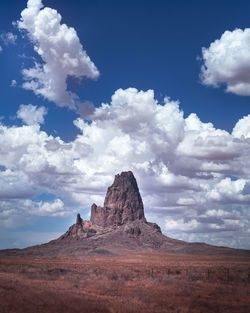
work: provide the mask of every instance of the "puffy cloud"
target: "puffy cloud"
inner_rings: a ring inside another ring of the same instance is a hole
[[[7,127],[3,125],[0,125],[0,143],[1,141],[0,150],[0,164],[5,167],[11,169],[18,169],[18,165],[21,160],[23,156],[27,154],[30,147],[36,145],[38,146],[43,144],[44,140],[48,138],[47,134],[41,132],[38,125],[25,126],[19,127]]]
[[[0,45],[0,54],[3,50],[1,46]]]
[[[182,155],[191,156],[198,159],[213,160],[219,160],[230,159],[238,156],[237,147],[237,143],[233,141],[231,135],[225,131],[219,129],[215,129],[211,123],[202,123],[199,119],[196,114],[192,114],[187,117],[185,127],[186,135],[183,141],[179,144],[178,149],[179,154]]]
[[[124,170],[133,170],[142,193],[147,218],[160,224],[166,234],[180,239],[196,241],[206,241],[212,243],[249,247],[246,234],[250,228],[249,196],[250,192],[250,140],[244,136],[236,136],[236,130],[231,134],[223,130],[217,129],[210,123],[203,123],[194,113],[185,118],[179,107],[179,103],[166,98],[161,104],[155,99],[153,90],[139,91],[133,87],[125,90],[119,89],[113,95],[110,103],[103,103],[91,113],[91,120],[87,121],[79,117],[74,123],[81,133],[72,141],[67,143],[58,137],[50,136],[40,129],[38,124],[8,127],[0,124],[0,165],[12,173],[14,184],[17,179],[29,182],[23,184],[28,198],[22,199],[3,198],[0,204],[11,217],[14,213],[12,205],[5,206],[12,201],[24,201],[19,205],[31,215],[60,215],[73,213],[71,208],[80,209],[89,208],[92,203],[102,204],[107,186],[111,184],[115,174]],[[46,205],[35,201],[27,202],[31,198],[28,194],[33,190],[35,196],[45,193],[53,194],[58,201]],[[4,185],[12,180],[6,174]],[[245,134],[244,127],[240,126],[241,131]],[[12,194],[9,186],[6,192]],[[234,242],[229,241],[233,236]]]
[[[245,187],[247,183],[247,180],[241,179],[235,180],[237,181],[233,181],[228,177],[226,178],[221,180],[215,186],[214,185],[212,190],[208,192],[207,196],[208,200],[209,198],[216,201],[224,203],[245,203],[250,204],[250,192],[246,194],[242,192],[247,189],[245,189]]]
[[[10,32],[5,33],[5,32],[1,34],[0,37],[0,38],[5,45],[14,44],[16,43],[17,37],[17,36]]]
[[[85,102],[79,102],[78,105],[78,109],[77,113],[80,114],[80,115],[83,119],[87,119],[88,118],[92,115],[95,110],[95,108],[92,102],[88,101],[83,101]]]
[[[12,87],[16,87],[17,85],[17,81],[16,80],[12,80],[10,86]]]
[[[216,87],[222,85],[226,85],[226,91],[239,95],[250,96],[250,28],[245,29],[236,29],[233,31],[226,31],[222,34],[221,38],[216,40],[210,44],[209,48],[202,48],[202,53],[204,64],[201,69],[201,79],[204,84]]]
[[[57,199],[51,202],[46,202],[42,201],[36,202],[30,200],[26,200],[23,204],[23,206],[24,210],[30,214],[37,216],[64,216],[72,213],[75,210],[72,210],[65,208],[63,201],[59,199]]]
[[[241,138],[242,136],[246,138],[250,138],[250,113],[249,115],[244,117],[237,122],[234,128],[232,133],[234,137]]]
[[[29,199],[24,200],[8,201],[2,201],[0,209],[0,215],[2,223],[8,226],[12,226],[12,215],[20,217],[20,215],[27,216],[66,216],[70,214],[75,211],[71,209],[67,209],[64,205],[63,201],[59,199],[55,199],[55,200],[50,202],[42,201],[33,201]]]
[[[24,172],[18,171],[14,172],[8,169],[4,170],[6,171],[0,171],[0,201],[6,200],[19,199],[23,199],[27,198],[32,197],[35,195],[35,191],[27,176]]]
[[[193,219],[194,220],[186,221],[185,223],[184,219],[179,219],[181,220],[167,220],[165,224],[166,230],[167,228],[169,232],[170,231],[178,229],[181,231],[187,232],[188,231],[192,231],[192,232],[197,228],[199,224],[197,220]]]
[[[59,106],[66,106],[74,109],[78,100],[78,96],[67,90],[67,77],[72,76],[78,78],[86,77],[93,79],[99,77],[99,72],[94,64],[84,50],[74,28],[69,27],[65,24],[61,24],[62,16],[55,10],[47,7],[43,8],[42,0],[29,0],[27,4],[27,8],[21,12],[21,18],[18,22],[18,28],[21,30],[26,30],[31,41],[34,45],[34,49],[42,59],[43,63],[36,62],[34,67],[22,71],[24,78],[27,81],[22,85],[26,89],[32,90],[35,94],[40,95],[49,100],[54,102]]]
[[[20,107],[18,111],[17,112],[17,117],[22,120],[25,124],[29,125],[38,124],[43,124],[44,122],[44,115],[48,114],[46,108],[42,106],[38,108],[37,106],[34,106],[30,104],[28,105],[20,105]]]

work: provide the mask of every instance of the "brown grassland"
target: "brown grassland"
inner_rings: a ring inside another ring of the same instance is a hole
[[[64,257],[52,258],[34,258],[0,257],[0,313],[55,313],[88,312],[133,313],[146,312],[196,313],[219,312],[250,313],[250,257],[236,256],[173,255],[169,254],[146,253],[129,253],[117,256],[107,256],[99,255],[82,257],[77,259]]]

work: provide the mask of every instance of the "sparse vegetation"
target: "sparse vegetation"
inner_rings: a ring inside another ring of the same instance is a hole
[[[9,257],[0,259],[0,313],[40,313],[103,312],[117,313],[162,312],[180,313],[213,312],[248,313],[250,305],[249,257],[223,256],[202,256],[158,254],[154,253],[134,254],[130,253],[122,256],[92,256],[77,259],[65,258],[44,258],[38,259]]]

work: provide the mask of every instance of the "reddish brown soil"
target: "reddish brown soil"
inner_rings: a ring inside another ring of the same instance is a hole
[[[125,313],[132,312],[137,313],[141,312],[150,313],[166,312],[177,313],[205,313],[209,312],[218,313],[250,313],[250,257],[224,256],[177,255],[149,253],[139,254],[129,254],[120,256],[88,256],[76,259],[70,258],[32,258],[0,257],[0,313],[47,313],[96,312]]]

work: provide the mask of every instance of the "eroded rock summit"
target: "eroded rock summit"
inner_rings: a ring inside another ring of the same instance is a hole
[[[146,220],[144,214],[144,209],[142,200],[135,177],[131,171],[116,174],[113,184],[108,188],[104,202],[104,207],[98,206],[95,204],[92,205],[91,210],[91,218],[90,220],[92,223],[102,227],[109,227],[121,225],[137,220],[141,220],[146,223]]]
[[[93,204],[91,208],[91,216],[90,221],[86,221],[81,218],[79,213],[77,214],[76,223],[72,225],[66,233],[59,238],[62,239],[81,239],[95,236],[97,238],[108,233],[113,235],[117,230],[129,236],[137,237],[146,232],[153,233],[157,232],[161,233],[160,227],[154,223],[148,223],[144,215],[144,207],[137,183],[136,179],[131,171],[127,171],[116,175],[113,184],[109,187],[108,187],[103,207]]]

